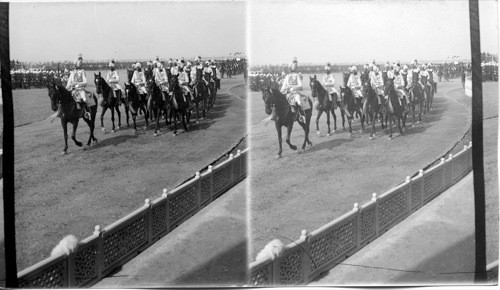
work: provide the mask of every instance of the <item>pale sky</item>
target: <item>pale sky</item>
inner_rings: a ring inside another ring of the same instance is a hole
[[[469,2],[464,0],[426,1],[313,1],[299,1],[253,1],[249,6],[249,14],[251,26],[250,51],[250,60],[253,65],[290,63],[293,57],[297,57],[299,63],[348,63],[352,62],[367,63],[374,59],[378,62],[395,61],[409,62],[413,60],[445,60],[454,56],[470,60]],[[498,54],[498,8],[496,0],[480,0],[481,50]]]
[[[84,59],[108,60],[112,58],[119,59],[152,59],[158,56],[165,58],[195,57],[199,55],[203,57],[227,56],[236,52],[245,52],[246,39],[245,32],[246,3],[241,1],[233,2],[171,2],[109,2],[85,3],[81,2],[67,3],[10,3],[10,51],[11,59],[29,61],[74,60],[80,52]]]

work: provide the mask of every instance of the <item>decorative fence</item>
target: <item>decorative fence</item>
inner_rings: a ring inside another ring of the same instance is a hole
[[[101,230],[100,226],[96,226],[95,231],[92,235],[81,241],[77,250],[68,256],[64,255],[55,257],[50,257],[18,273],[19,288],[68,288],[89,287],[103,278],[108,274],[128,261],[179,225],[240,181],[246,178],[247,173],[248,149],[243,151],[238,150],[236,155],[231,154],[227,160],[214,167],[210,166],[206,172],[196,174],[195,178],[169,192],[165,188],[161,197],[151,202],[147,198],[143,206],[126,216]]]
[[[441,163],[434,166],[425,171],[421,170],[417,176],[413,178],[407,177],[405,182],[377,197],[375,192],[370,202],[360,206],[356,203],[351,211],[316,230],[310,233],[303,229],[299,239],[287,245],[281,257],[275,259],[250,263],[250,279],[249,284],[253,286],[302,285],[311,282],[323,272],[334,267],[370,242],[378,237],[464,177],[472,170],[472,143],[454,156],[450,154],[448,159],[441,158]]]

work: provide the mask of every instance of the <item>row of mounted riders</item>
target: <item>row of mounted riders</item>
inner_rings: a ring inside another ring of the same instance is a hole
[[[20,68],[11,70],[11,81],[12,89],[21,89],[44,88],[56,81],[61,80],[65,83],[70,73],[67,68],[63,71],[59,69],[55,70],[29,69],[24,69]],[[219,70],[223,79],[224,77],[230,78],[234,75],[242,74],[246,69],[245,59],[235,59],[233,60],[226,60],[218,61]],[[98,70],[105,69],[107,65],[100,63],[85,63],[84,67],[87,71],[92,70]],[[126,69],[131,66],[127,63],[118,63],[116,69]]]
[[[73,129],[71,138],[77,146],[82,146],[81,142],[77,141],[75,135],[80,117],[87,123],[90,129],[90,135],[87,143],[89,147],[92,141],[97,142],[94,133],[98,102],[103,107],[101,114],[101,125],[104,129],[103,116],[108,108],[112,113],[113,130],[115,130],[114,117],[114,110],[118,115],[118,129],[121,124],[120,105],[124,105],[125,109],[127,125],[129,125],[129,110],[132,116],[134,130],[137,130],[136,119],[139,113],[145,115],[145,130],[149,125],[149,121],[156,120],[155,137],[159,130],[160,118],[165,117],[167,127],[171,123],[174,127],[174,137],[177,133],[177,121],[181,119],[185,131],[189,131],[185,123],[190,123],[191,113],[194,108],[197,115],[197,121],[206,116],[206,112],[212,108],[216,100],[217,89],[220,89],[220,80],[210,81],[210,74],[203,75],[197,73],[197,79],[192,87],[193,94],[184,94],[176,76],[172,76],[169,82],[170,86],[169,92],[163,92],[152,77],[146,79],[147,94],[140,93],[135,85],[131,82],[125,83],[125,96],[119,90],[115,91],[108,85],[99,71],[99,75],[94,73],[94,81],[96,88],[96,93],[103,98],[99,101],[94,93],[87,92],[88,107],[85,103],[77,103],[71,92],[60,83],[54,82],[47,86],[52,108],[60,118],[64,133],[65,143],[63,153],[67,152],[68,144],[67,123],[72,123]],[[200,118],[200,108],[203,111]]]
[[[310,86],[314,103],[314,107],[318,112],[316,120],[316,129],[319,135],[319,120],[323,112],[327,114],[328,136],[331,134],[329,113],[333,115],[334,122],[334,133],[337,128],[335,110],[340,109],[343,129],[345,130],[345,116],[347,116],[349,131],[352,135],[352,120],[356,117],[360,118],[362,130],[371,123],[370,140],[374,137],[376,120],[380,120],[382,129],[390,129],[389,141],[392,137],[392,124],[397,122],[399,131],[404,136],[403,128],[406,128],[406,120],[409,114],[413,115],[413,124],[422,121],[422,117],[432,108],[433,97],[437,90],[437,83],[428,81],[425,76],[419,81],[418,73],[413,71],[413,80],[409,89],[405,89],[408,96],[409,104],[404,100],[400,99],[395,87],[393,78],[389,78],[383,73],[384,83],[383,95],[378,95],[376,91],[372,86],[367,75],[361,77],[363,97],[356,97],[351,88],[347,86],[349,76],[348,72],[343,74],[343,86],[340,86],[340,95],[334,94],[331,100],[327,91],[316,77],[310,77]],[[309,103],[309,109],[303,110],[293,110],[285,94],[280,91],[280,84],[272,79],[263,83],[261,89],[265,107],[265,111],[269,116],[274,109],[276,115],[275,122],[278,135],[279,149],[277,157],[281,157],[282,147],[281,127],[287,127],[286,142],[292,150],[296,150],[297,146],[290,144],[290,136],[294,122],[298,122],[305,132],[305,137],[301,148],[305,150],[306,144],[313,145],[309,138],[309,128],[313,105],[311,98],[305,97]],[[415,120],[418,114],[418,121]]]

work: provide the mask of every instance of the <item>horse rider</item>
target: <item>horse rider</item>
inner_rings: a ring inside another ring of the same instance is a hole
[[[191,72],[192,74],[192,69],[191,67],[192,65],[190,61],[188,61],[187,60],[186,65],[184,69],[184,71],[188,76],[188,85],[191,85],[192,79]]]
[[[388,65],[387,76],[388,79],[394,79],[394,72],[395,64],[393,63]]]
[[[207,81],[205,82],[209,89],[211,89],[211,84],[214,83],[213,76],[213,72],[209,65],[210,65],[209,60],[205,61],[204,66],[202,71],[203,73],[203,79]],[[208,82],[207,80],[208,78]]]
[[[184,70],[183,66],[179,66],[178,83],[182,91],[184,101],[189,103],[192,100],[187,99],[186,100],[186,96],[190,94],[192,99],[192,92],[188,85],[189,85],[189,78],[188,73]]]
[[[426,86],[430,86],[428,79],[429,79],[429,75],[425,64],[424,63],[421,67],[419,74],[419,83],[421,86],[424,92],[425,100],[427,97],[427,93],[426,88],[422,81],[424,77],[427,81]]]
[[[300,93],[303,87],[301,78],[297,72],[298,63],[296,58],[294,58],[292,63],[289,66],[289,73],[285,77],[281,89],[281,93],[286,95],[288,101],[292,106],[292,113],[298,111],[301,116],[302,119],[304,114],[303,111],[305,109],[306,104],[303,104]]]
[[[170,70],[169,89],[171,95],[173,91],[173,85],[176,83],[178,83],[179,71],[178,60],[174,60],[176,61],[173,61],[173,65],[171,66]]]
[[[347,85],[352,91],[355,98],[362,98],[363,96],[361,91],[361,87],[362,83],[360,77],[357,72],[357,67],[353,65],[350,69],[351,73],[348,80]]]
[[[396,91],[399,97],[399,101],[401,106],[403,106],[405,111],[407,112],[408,110],[408,106],[409,102],[408,97],[405,91],[404,90],[404,81],[403,76],[400,72],[400,69],[397,65],[394,72],[394,80],[393,85],[394,83],[394,88]]]
[[[112,89],[113,94],[114,98],[118,98],[118,104],[121,105],[121,97],[122,96],[126,95],[124,94],[124,90],[119,84],[119,76],[115,69],[115,61],[111,60],[108,65],[110,69],[107,74],[107,78],[106,79]],[[121,96],[119,96],[117,95],[117,91],[121,92]]]
[[[90,93],[87,92],[86,93],[85,87],[87,84],[87,80],[85,72],[81,67],[83,59],[81,54],[79,54],[77,59],[74,62],[74,70],[70,74],[67,82],[66,89],[72,91],[72,95],[76,102],[77,109],[80,110],[81,108],[80,104],[83,103],[83,107],[85,111],[84,117],[90,120],[90,113],[88,109],[87,102],[87,93],[88,93],[90,98]]]
[[[167,62],[165,69],[169,83],[169,86],[171,86],[172,82],[171,68],[173,67],[173,60],[170,58]],[[170,89],[171,91],[171,88]]]
[[[430,64],[429,62],[427,66],[428,69],[427,69],[429,77],[428,80],[430,85],[433,90],[436,83],[434,79],[434,72],[432,66],[431,62]]]
[[[142,99],[143,100],[145,99],[148,93],[146,87],[146,78],[144,72],[142,71],[141,64],[140,62],[137,62],[135,66],[135,70],[132,77],[131,81],[135,86],[137,90],[138,94],[143,96]]]
[[[211,70],[212,68],[212,77],[215,83],[216,87],[216,89],[220,89],[220,84],[221,74],[219,69],[216,65],[215,60],[212,59],[210,65]]]
[[[370,81],[370,83],[372,87],[375,91],[376,92],[379,105],[382,105],[382,99],[384,95],[384,81],[382,75],[379,68],[376,65],[373,70],[373,74],[371,74]]]
[[[167,76],[164,68],[162,62],[157,62],[156,64],[156,68],[153,70],[155,82],[160,89],[162,94],[163,101],[167,101],[166,95],[167,96],[169,92],[169,84]]]
[[[402,78],[403,76],[405,91],[406,89],[408,84],[407,81],[408,71],[408,67],[405,63],[405,65],[403,65],[403,68],[401,72]]]
[[[323,75],[323,84],[325,87],[328,93],[329,100],[334,102],[335,105],[336,101],[336,96],[338,96],[338,92],[335,88],[334,86],[335,84],[335,80],[333,74],[331,74],[331,67],[329,62],[325,67],[325,75]]]

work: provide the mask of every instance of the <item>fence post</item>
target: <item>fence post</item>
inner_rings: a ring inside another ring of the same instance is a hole
[[[200,172],[196,172],[195,175],[197,189],[196,196],[196,208],[197,208],[196,212],[200,211],[201,209],[201,181]]]
[[[303,283],[305,284],[309,283],[309,278],[310,266],[309,266],[311,262],[309,257],[310,251],[310,238],[308,234],[307,230],[303,229],[301,232],[300,240],[303,241],[302,248],[303,249],[302,254],[302,264],[301,266],[303,270]]]
[[[229,156],[229,160],[230,160],[229,164],[230,170],[230,181],[231,187],[235,184],[236,176],[234,176],[234,169],[233,171],[234,163],[234,155],[231,153]]]
[[[377,200],[377,194],[373,192],[371,201],[375,202],[375,224],[376,236],[377,238],[380,234],[379,221],[379,206]]]
[[[168,195],[169,195],[167,188],[164,188],[162,193],[162,197],[166,197],[166,202],[165,200],[166,206],[166,225],[167,229],[166,233],[169,233],[171,229],[170,228],[170,208],[169,203],[170,203]]]
[[[146,215],[145,215],[147,219],[146,221],[147,227],[147,234],[148,246],[152,244],[152,226],[153,228],[152,222],[152,218],[151,201],[148,197],[146,200],[145,198],[145,205],[148,206],[148,210]]]
[[[408,213],[408,217],[412,212],[411,202],[412,194],[411,182],[411,178],[410,176],[406,176],[406,178],[405,183],[410,184],[407,187],[407,199]]]
[[[97,270],[96,268],[98,275],[98,280],[100,280],[105,277],[103,277],[104,263],[104,244],[103,233],[100,226],[96,224],[95,229],[93,235],[98,236],[98,250],[96,258]]]
[[[211,186],[210,187],[210,199],[209,203],[211,203],[213,199],[214,192],[213,191],[214,186],[213,185],[213,172],[212,174],[213,166],[211,165],[209,165],[207,172],[209,173],[208,175],[209,177]]]
[[[244,156],[242,155],[241,150],[237,150],[237,154],[236,156],[241,159],[240,160],[239,164],[240,168],[239,172],[240,176],[238,176],[239,181],[241,179],[242,179],[243,174],[244,170],[243,172],[243,167],[244,161],[243,163]]]

